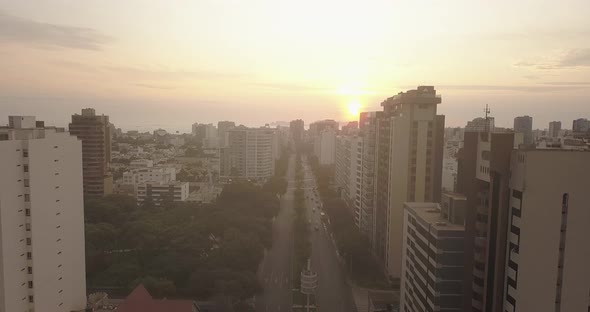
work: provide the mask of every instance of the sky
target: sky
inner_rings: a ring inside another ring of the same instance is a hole
[[[171,130],[190,131],[191,123],[230,120],[249,126],[301,118],[307,122],[328,118],[343,121],[354,119],[350,111],[380,110],[380,104],[385,98],[420,85],[434,85],[443,98],[438,111],[446,116],[447,126],[464,126],[467,121],[483,115],[485,105],[489,104],[497,126],[511,127],[515,116],[528,114],[534,118],[534,128],[548,128],[548,121],[559,120],[569,129],[573,119],[590,115],[590,0],[547,1],[543,0],[497,1],[450,0],[446,1],[220,0],[154,1],[146,0],[48,1],[0,0],[0,124],[7,124],[7,115],[35,115],[48,124],[66,126],[71,114],[92,106],[125,130],[147,130],[161,127]]]

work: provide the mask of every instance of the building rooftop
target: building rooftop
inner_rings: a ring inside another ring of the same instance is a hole
[[[452,223],[441,215],[440,206],[436,203],[429,203],[407,202],[405,205],[405,209],[408,209],[409,212],[414,214],[418,218],[425,222],[432,228],[438,231],[464,231],[464,226],[462,225]]]

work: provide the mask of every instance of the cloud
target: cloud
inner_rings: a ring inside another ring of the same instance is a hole
[[[437,85],[436,88],[440,90],[450,90],[473,91],[503,91],[526,92],[538,93],[549,92],[569,91],[579,89],[590,89],[590,84],[575,83],[568,84],[567,82],[561,83],[551,83],[547,82],[531,85],[523,85],[519,86],[509,85]]]
[[[103,34],[96,30],[89,28],[77,27],[55,24],[39,22],[28,19],[7,14],[0,10],[0,42],[15,42],[29,45],[41,48],[50,48],[57,47],[90,50],[101,50],[102,46],[112,41],[112,38]]]
[[[256,83],[250,83],[250,85],[264,88],[269,89],[285,91],[298,92],[329,92],[333,90],[320,87],[305,85],[289,83],[285,83],[263,82],[258,82]]]
[[[174,87],[166,86],[161,86],[149,84],[141,83],[136,83],[132,85],[139,87],[152,89],[169,90],[175,89]]]
[[[555,56],[547,57],[542,60],[536,61],[526,60],[520,61],[515,63],[514,66],[519,67],[525,67],[533,68],[541,70],[551,70],[569,68],[582,67],[586,67],[590,66],[590,48],[584,48],[580,49],[573,49]]]
[[[141,68],[125,66],[104,66],[102,68],[108,71],[134,77],[146,79],[160,79],[164,80],[185,79],[193,79],[197,80],[210,79],[229,79],[240,78],[247,75],[240,73],[221,72],[204,70],[179,70],[159,69]]]
[[[575,49],[570,51],[561,58],[560,65],[566,67],[586,66],[590,66],[590,47],[585,49]]]

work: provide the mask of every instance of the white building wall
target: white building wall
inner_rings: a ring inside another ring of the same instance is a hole
[[[86,301],[82,175],[82,156],[80,141],[66,133],[52,133],[53,130],[45,130],[45,138],[28,140],[0,141],[0,204],[0,251],[2,255],[0,288],[0,312],[20,311],[67,311],[84,309]],[[28,150],[28,157],[23,157],[23,149]],[[29,252],[32,260],[27,260]],[[28,282],[33,282],[30,290]],[[24,169],[28,165],[28,174]]]
[[[318,160],[320,165],[330,165],[334,164],[335,160],[335,145],[336,135],[333,129],[326,129],[314,138],[314,153]]]
[[[511,184],[512,193],[511,204],[511,214],[508,227],[509,243],[507,249],[504,307],[507,312],[518,311],[522,312],[529,311],[548,312],[587,311],[589,307],[590,271],[590,245],[587,240],[590,235],[590,210],[588,206],[590,199],[587,180],[590,175],[590,152],[533,150],[513,152]],[[567,194],[567,214],[562,214],[562,208],[565,194]],[[563,266],[560,271],[559,257],[563,258]],[[556,308],[556,301],[560,301],[559,309]],[[560,292],[561,300],[557,299]]]

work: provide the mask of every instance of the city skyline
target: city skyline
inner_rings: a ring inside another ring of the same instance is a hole
[[[283,3],[262,0],[251,2],[212,2],[184,3],[182,11],[166,3],[154,2],[38,3],[32,1],[4,2],[0,5],[0,50],[0,68],[4,74],[0,78],[0,117],[11,115],[36,115],[52,124],[66,125],[67,115],[89,106],[112,117],[112,122],[128,130],[164,128],[186,132],[194,121],[207,123],[225,119],[228,114],[240,116],[237,122],[249,126],[262,125],[268,121],[301,118],[310,122],[327,118],[343,121],[351,120],[349,111],[377,111],[383,99],[416,85],[435,85],[446,100],[439,113],[447,115],[447,126],[464,126],[467,121],[482,116],[484,104],[490,104],[498,127],[511,127],[513,117],[528,114],[534,118],[534,128],[545,128],[551,120],[561,120],[566,129],[574,118],[586,117],[590,100],[590,49],[585,41],[589,34],[590,24],[585,15],[590,9],[588,1],[569,1],[557,4],[526,1],[515,3],[500,1],[483,7],[467,1],[422,4],[375,2],[360,4],[328,1],[318,5],[310,1]]]

